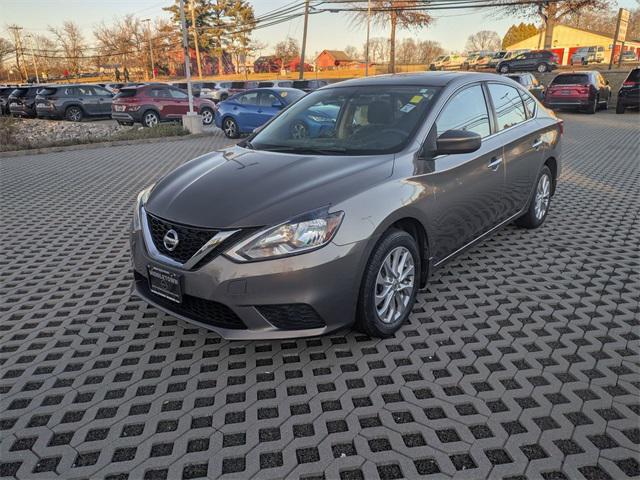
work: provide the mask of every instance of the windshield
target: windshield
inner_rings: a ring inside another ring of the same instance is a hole
[[[304,153],[357,155],[399,152],[413,136],[430,109],[440,89],[436,87],[412,86],[386,86],[339,87],[319,90],[306,96],[284,111],[255,135],[249,142],[254,149],[297,153]]]

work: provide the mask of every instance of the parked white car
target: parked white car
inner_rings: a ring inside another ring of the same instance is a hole
[[[449,55],[444,55],[437,58],[431,66],[431,70],[453,70],[460,69],[467,58],[464,56],[453,54]]]

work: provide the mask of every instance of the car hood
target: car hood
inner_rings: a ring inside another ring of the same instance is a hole
[[[393,155],[359,156],[334,156],[289,154],[246,149],[235,146],[230,148],[205,155],[184,164],[160,180],[153,189],[146,204],[147,211],[164,219],[187,225],[214,228],[254,227],[277,224],[295,216],[318,208],[336,204],[382,181],[391,175],[393,168]]]

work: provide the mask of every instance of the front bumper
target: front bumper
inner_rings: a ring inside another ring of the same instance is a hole
[[[215,332],[227,339],[242,340],[293,338],[321,335],[349,325],[354,321],[359,290],[364,249],[363,242],[341,246],[331,243],[320,249],[293,257],[256,262],[237,263],[220,254],[199,269],[187,270],[167,265],[150,254],[145,245],[142,231],[133,231],[131,235],[132,262],[135,273],[134,290],[137,295],[166,313]],[[216,303],[231,310],[242,322],[242,328],[228,328],[218,322],[202,321],[177,304],[173,304],[151,292],[148,287],[148,266],[156,266],[181,276],[181,286],[184,298],[199,302],[203,300]],[[279,307],[305,304],[313,310],[323,326],[313,323],[313,328],[307,328],[302,317],[292,328],[277,328],[264,313],[264,307]]]

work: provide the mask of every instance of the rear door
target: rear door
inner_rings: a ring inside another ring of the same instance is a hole
[[[244,93],[238,96],[233,107],[233,111],[236,117],[238,124],[242,131],[250,131],[260,125],[260,114],[258,113],[259,107],[259,90]]]
[[[93,87],[86,85],[80,85],[75,88],[78,94],[78,99],[82,105],[84,112],[89,115],[100,115],[100,110],[98,98],[93,89]]]
[[[282,102],[274,92],[270,90],[265,90],[260,92],[258,97],[257,122],[257,126],[263,125],[280,111],[282,107]]]
[[[501,140],[492,135],[492,119],[486,93],[483,86],[479,83],[471,86],[467,86],[453,94],[441,112],[429,137],[434,139],[448,130],[464,130],[476,132],[483,138],[479,151],[464,154],[438,155],[433,160],[433,173],[425,175],[425,181],[433,184],[437,191],[434,198],[425,199],[424,209],[429,217],[433,218],[436,235],[434,250],[436,261],[441,261],[497,224],[503,217],[502,208],[505,172]]]
[[[93,89],[97,97],[98,103],[98,110],[100,115],[109,115],[111,112],[111,106],[113,97],[111,93],[106,89],[98,86],[94,86]]]
[[[504,146],[505,178],[505,195],[501,202],[504,219],[514,215],[526,205],[530,195],[542,154],[543,143],[537,124],[525,107],[524,101],[529,95],[514,87],[500,83],[491,82],[487,84],[493,106],[495,118],[496,136]]]

